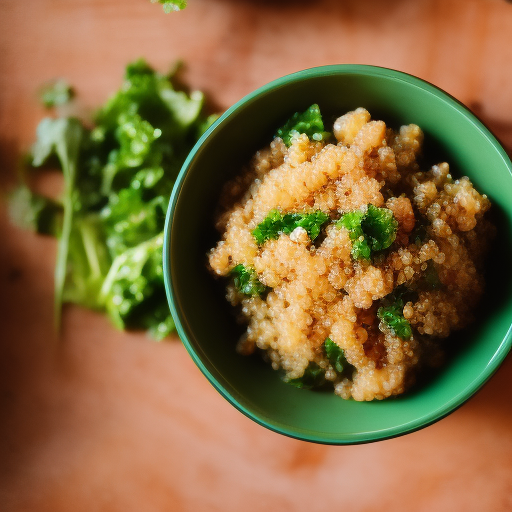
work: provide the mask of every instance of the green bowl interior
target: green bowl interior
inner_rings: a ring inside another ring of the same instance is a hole
[[[339,444],[365,442],[399,435],[425,426],[449,413],[471,396],[494,372],[509,350],[511,341],[512,297],[511,272],[505,265],[511,261],[512,191],[511,163],[501,147],[484,126],[458,102],[433,86],[413,77],[394,71],[366,66],[330,66],[301,72],[278,80],[249,95],[225,113],[194,148],[183,168],[173,193],[169,209],[164,252],[164,269],[168,296],[179,334],[195,361],[216,388],[236,407],[261,424],[287,435],[314,441]],[[243,328],[237,326],[224,298],[223,283],[214,280],[206,271],[206,252],[218,240],[213,225],[214,211],[221,187],[260,148],[270,141],[275,129],[296,111],[305,109],[313,103],[318,103],[328,126],[335,116],[360,106],[367,108],[375,119],[382,119],[395,128],[406,123],[417,123],[425,133],[425,158],[429,165],[444,160],[449,161],[454,175],[467,175],[494,203],[493,212],[499,231],[490,256],[486,295],[479,311],[479,319],[470,328],[450,338],[450,345],[457,348],[447,365],[435,375],[400,398],[364,403],[342,400],[331,393],[299,390],[282,382],[279,375],[257,357],[244,357],[236,354],[234,347]]]

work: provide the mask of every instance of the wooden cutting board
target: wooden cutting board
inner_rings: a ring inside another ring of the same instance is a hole
[[[157,345],[141,334],[118,333],[102,316],[74,307],[65,308],[62,338],[58,339],[52,327],[54,241],[11,228],[2,203],[0,219],[0,511],[138,511],[328,511],[510,512],[512,505],[512,361],[510,357],[480,393],[452,415],[427,429],[398,439],[353,447],[329,447],[292,440],[263,429],[236,411],[207,383],[176,338]],[[311,66],[338,63],[365,63],[397,68],[433,82],[473,108],[512,151],[512,4],[502,0],[289,0],[190,0],[186,11],[166,15],[147,0],[0,0],[0,184],[4,192],[14,181],[17,157],[33,141],[35,126],[43,113],[35,97],[36,88],[44,81],[61,75],[76,85],[84,112],[99,104],[118,87],[125,63],[142,55],[163,71],[179,57],[187,63],[185,78],[194,88],[205,90],[215,105],[222,110],[255,88],[279,76]],[[40,185],[55,193],[60,183],[54,177]]]

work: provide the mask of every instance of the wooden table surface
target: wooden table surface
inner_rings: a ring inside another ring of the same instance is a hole
[[[396,439],[362,446],[330,447],[289,439],[258,426],[230,406],[201,375],[176,337],[158,345],[141,334],[118,333],[102,316],[74,307],[65,308],[62,340],[57,339],[52,326],[52,295],[55,242],[10,227],[3,202],[0,209],[0,511],[138,511],[329,511],[510,512],[512,508],[512,362],[510,356],[483,390],[455,413],[427,429]],[[178,57],[187,63],[185,78],[195,88],[205,90],[221,110],[264,83],[285,74],[312,66],[337,63],[368,63],[400,69],[433,82],[473,108],[512,151],[512,4],[502,0],[267,0],[190,0],[186,11],[166,15],[148,0],[0,0],[0,184],[4,192],[14,181],[17,156],[29,146],[42,113],[34,92],[43,81],[61,75],[76,84],[84,111],[99,104],[118,87],[125,63],[142,55],[163,71]],[[59,184],[55,180],[45,185],[53,190]]]

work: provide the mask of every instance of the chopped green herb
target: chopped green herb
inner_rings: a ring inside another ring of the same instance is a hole
[[[313,104],[305,111],[301,113],[297,112],[285,123],[285,125],[277,130],[276,135],[282,139],[286,146],[290,147],[293,137],[301,133],[305,134],[311,139],[318,141],[326,139],[330,134],[324,131],[324,125],[318,104]]]
[[[55,278],[56,317],[58,322],[62,302],[71,302],[105,311],[119,328],[144,328],[160,339],[174,329],[165,294],[162,265],[162,237],[165,215],[171,190],[182,163],[197,139],[215,118],[202,115],[204,99],[201,92],[186,93],[174,89],[171,75],[158,74],[143,59],[128,64],[122,86],[96,114],[94,127],[73,118],[43,119],[37,129],[37,141],[32,150],[33,166],[56,162],[64,174],[64,192],[57,202],[34,195],[27,189],[20,190],[11,201],[11,210],[17,210],[17,220],[23,224],[58,237],[58,250]]]
[[[163,8],[165,13],[169,13],[174,11],[178,11],[184,9],[187,5],[187,0],[151,0],[152,3],[159,3],[163,5]]]
[[[255,269],[247,267],[242,264],[237,264],[231,271],[231,275],[233,275],[234,283],[237,290],[241,293],[250,296],[262,295],[268,288],[260,282],[257,276]]]
[[[277,239],[281,233],[288,234],[292,233],[297,227],[301,227],[306,230],[311,240],[315,240],[320,233],[322,227],[329,219],[329,215],[319,210],[309,213],[288,213],[283,215],[277,210],[270,210],[266,218],[251,232],[259,245],[271,239]]]
[[[406,340],[410,338],[412,334],[412,329],[410,324],[403,316],[403,307],[395,306],[383,306],[378,309],[378,317],[388,325],[395,335],[404,340]]]
[[[403,309],[406,302],[417,300],[417,293],[403,285],[400,285],[390,294],[382,300],[382,305],[377,312],[377,316],[388,325],[395,335],[405,340],[409,339],[412,335],[412,329],[410,323],[403,317]]]
[[[324,342],[324,348],[326,355],[336,372],[341,374],[349,365],[345,358],[343,350],[333,341],[328,337]]]
[[[163,285],[162,253],[163,243],[163,233],[159,234],[153,238],[128,249],[114,259],[101,285],[100,298],[115,325],[120,328],[144,328],[159,332],[159,325],[168,323],[169,310],[161,307],[165,299],[165,289]]]
[[[69,102],[74,96],[74,90],[68,83],[68,82],[62,79],[57,79],[43,86],[40,91],[40,99],[45,108],[50,108],[63,105]]]
[[[394,216],[392,211],[386,208],[379,208],[369,203],[367,211],[361,222],[361,227],[372,251],[379,251],[388,248],[395,241],[398,223]]]
[[[46,118],[41,121],[37,128],[37,140],[32,149],[33,166],[41,166],[53,155],[57,155],[64,178],[63,211],[62,228],[58,238],[57,257],[54,277],[55,287],[55,314],[56,324],[60,325],[60,316],[63,299],[66,276],[70,237],[73,228],[74,216],[77,206],[77,194],[75,188],[79,164],[79,157],[83,140],[86,132],[79,120],[71,118],[64,118],[54,119]]]
[[[336,226],[346,228],[353,243],[351,254],[354,259],[363,259],[370,260],[372,252],[376,252],[387,248],[395,241],[398,223],[394,217],[392,211],[386,208],[379,208],[369,203],[366,212],[358,210],[346,213],[336,222]]]
[[[355,210],[344,214],[342,216],[336,223],[337,227],[345,227],[349,232],[352,237],[356,238],[364,234],[361,227],[361,223],[366,213],[359,210]]]
[[[325,381],[325,371],[321,368],[315,363],[311,362],[308,366],[304,372],[303,376],[293,379],[287,380],[287,383],[295,387],[302,389],[309,389],[321,386]]]

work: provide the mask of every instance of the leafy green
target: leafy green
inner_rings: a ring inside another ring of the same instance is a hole
[[[72,231],[75,208],[76,193],[75,189],[76,175],[78,171],[80,150],[85,131],[81,123],[77,119],[71,118],[52,119],[46,118],[41,121],[37,128],[37,140],[32,150],[33,160],[32,165],[41,166],[53,155],[57,156],[64,178],[64,192],[62,200],[63,210],[63,218],[62,227],[58,241],[58,246],[54,279],[55,283],[55,318],[58,326],[60,322],[61,307],[63,302],[64,288],[66,278],[70,236]]]
[[[163,5],[163,8],[165,13],[169,13],[174,11],[178,11],[184,9],[187,5],[187,0],[151,0],[153,4],[154,3],[158,3],[157,2]]]
[[[349,236],[353,243],[351,252],[353,259],[363,259],[370,260],[372,253],[388,248],[395,241],[398,223],[394,217],[392,211],[386,208],[380,208],[373,205],[369,204],[366,211],[357,210],[345,213],[336,223],[337,227],[342,227],[348,230]]]
[[[372,251],[379,251],[388,248],[395,241],[398,223],[394,216],[392,211],[386,208],[379,208],[369,203],[367,211],[361,222],[361,227],[364,233],[366,239]]]
[[[120,328],[140,327],[151,328],[154,322],[158,324],[165,322],[169,312],[166,308],[164,318],[155,318],[155,307],[165,301],[165,291],[163,283],[162,255],[163,241],[163,234],[161,233],[154,237],[124,251],[114,259],[102,284],[99,296],[115,325]]]
[[[98,214],[75,216],[69,238],[69,250],[67,259],[65,283],[63,289],[63,302],[76,303],[89,308],[102,310],[104,305],[99,295],[105,277],[111,265],[111,261],[101,220]]]
[[[44,85],[39,92],[41,102],[46,108],[50,108],[63,105],[69,102],[74,96],[74,91],[67,81],[62,79],[58,79]]]
[[[297,112],[280,128],[277,130],[276,135],[282,139],[286,146],[290,146],[293,138],[300,133],[304,133],[311,139],[318,141],[324,140],[326,138],[331,135],[324,131],[324,126],[323,121],[319,107],[317,104],[313,104],[305,111],[301,113]]]
[[[281,233],[289,234],[298,227],[305,229],[312,241],[316,239],[320,233],[322,227],[329,219],[329,215],[319,210],[308,213],[291,213],[283,214],[277,210],[270,210],[266,218],[251,232],[259,245],[271,239],[277,239]]]
[[[301,377],[296,378],[287,380],[286,382],[291,385],[300,389],[309,389],[321,386],[325,381],[325,371],[321,368],[315,363],[311,361]]]
[[[56,201],[41,195],[33,193],[27,186],[21,185],[12,192],[9,198],[9,212],[11,221],[21,228],[44,234],[57,236],[59,230],[62,222],[62,207]]]
[[[398,287],[390,294],[383,299],[383,305],[378,309],[377,314],[378,318],[384,322],[392,331],[395,335],[404,340],[408,340],[412,335],[412,329],[410,323],[403,317],[403,309],[406,302],[414,299],[415,293],[403,285]]]
[[[250,296],[262,295],[268,288],[260,282],[254,268],[247,267],[242,264],[237,264],[231,271],[236,289],[241,293]]]
[[[396,306],[383,306],[378,309],[378,317],[388,325],[395,335],[404,340],[410,339],[412,332],[411,324],[403,317],[403,307]]]
[[[336,372],[341,374],[346,368],[350,366],[348,362],[346,361],[343,350],[333,341],[328,337],[324,342],[324,348],[326,355]]]
[[[371,255],[371,249],[365,237],[362,227],[362,221],[366,213],[359,210],[350,212],[346,213],[336,222],[336,226],[340,228],[343,227],[347,229],[349,233],[349,236],[353,243],[352,247],[351,254],[354,259],[364,259],[369,260]]]
[[[165,215],[171,190],[182,163],[198,138],[215,118],[203,115],[204,96],[199,92],[186,93],[174,89],[171,75],[158,74],[143,59],[128,64],[122,86],[95,115],[94,125],[72,118],[43,119],[37,129],[37,140],[32,150],[33,166],[38,167],[46,164],[60,167],[64,176],[64,191],[58,202],[35,195],[25,188],[14,194],[11,202],[19,222],[42,233],[50,233],[58,236],[58,251],[55,275],[55,309],[58,322],[62,302],[71,302],[107,312],[116,326],[123,328],[146,328],[159,340],[174,329],[165,294],[162,265],[162,244]]]
[[[319,387],[325,384],[325,370],[316,363],[314,362],[310,362],[303,375],[297,378],[287,380],[286,382],[298,388],[310,389]],[[326,338],[323,345],[325,353],[330,363],[336,372],[340,375],[354,370],[354,367],[346,360],[342,349],[334,342],[330,338]]]

